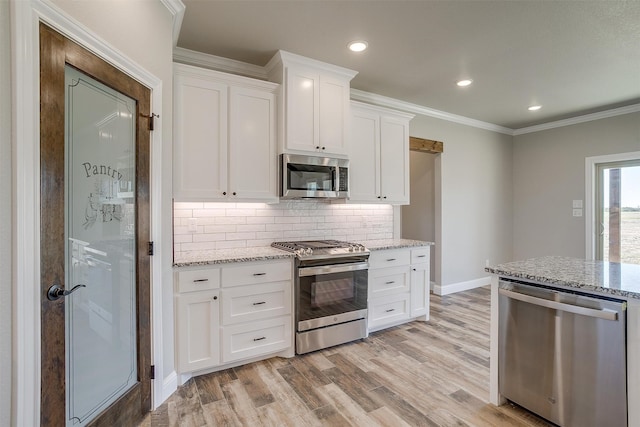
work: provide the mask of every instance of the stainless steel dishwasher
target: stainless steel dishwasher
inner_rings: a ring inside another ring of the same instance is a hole
[[[499,288],[499,391],[505,398],[561,426],[627,426],[626,348],[626,302],[612,298],[603,298],[546,287],[542,287],[501,279]]]

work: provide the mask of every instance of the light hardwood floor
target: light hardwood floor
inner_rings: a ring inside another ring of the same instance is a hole
[[[142,426],[452,426],[548,426],[545,421],[518,407],[510,405],[498,407],[485,403],[488,397],[489,369],[489,288],[485,287],[441,297],[431,294],[431,320],[427,322],[413,322],[371,334],[367,339],[289,359],[276,358],[193,378],[179,389],[162,405],[145,419]]]

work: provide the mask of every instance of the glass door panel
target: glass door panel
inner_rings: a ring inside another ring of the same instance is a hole
[[[69,289],[83,284],[66,299],[67,426],[85,425],[103,410],[125,393],[137,382],[136,343],[136,270],[135,169],[136,102],[73,68],[65,66],[65,166],[67,177],[65,201],[66,282]]]
[[[627,161],[611,163],[605,163],[597,165],[598,180],[597,213],[600,232],[597,244],[597,258],[605,261],[640,264],[640,160]]]

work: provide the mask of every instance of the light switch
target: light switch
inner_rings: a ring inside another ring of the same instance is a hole
[[[573,217],[582,217],[582,209],[575,209],[574,207],[573,212]]]
[[[582,209],[583,207],[583,201],[581,200],[573,200],[573,205],[571,206],[575,209],[577,208]]]
[[[188,221],[188,231],[191,232],[197,232],[197,218],[189,218]]]

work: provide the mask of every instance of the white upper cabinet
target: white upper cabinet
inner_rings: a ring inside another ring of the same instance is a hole
[[[401,204],[409,204],[409,123],[414,115],[352,101],[351,106],[352,117],[351,124],[352,129],[349,154],[350,164],[350,202]]]
[[[350,110],[350,81],[356,75],[354,71],[282,51],[279,51],[266,66],[270,81],[281,83],[280,122],[280,151],[287,153],[307,153],[344,156],[348,154]]]
[[[277,84],[180,64],[174,64],[174,200],[179,201],[256,201],[277,202],[276,104],[275,95]]]

